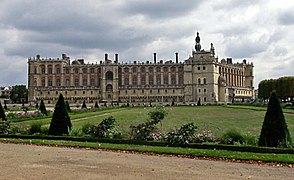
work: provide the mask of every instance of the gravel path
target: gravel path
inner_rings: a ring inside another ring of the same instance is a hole
[[[294,172],[293,168],[282,167],[260,166],[253,164],[232,163],[228,162],[190,159],[173,157],[155,156],[151,156],[140,154],[133,154],[112,152],[97,150],[88,150],[68,148],[53,147],[13,144],[4,144],[0,143],[0,179],[76,179],[143,179],[268,179],[294,179]]]

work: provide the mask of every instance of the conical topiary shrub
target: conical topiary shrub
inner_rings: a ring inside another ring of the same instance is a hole
[[[87,109],[86,103],[84,99],[82,106],[82,109]]]
[[[264,120],[259,140],[259,146],[277,147],[279,146],[283,147],[287,147],[291,145],[291,139],[283,113],[282,109],[280,105],[280,102],[275,92],[273,92],[270,97],[268,106],[266,114]]]
[[[64,99],[62,94],[60,94],[59,98],[56,104],[53,115],[50,125],[48,134],[51,135],[68,135],[70,130],[72,126],[65,104]]]
[[[43,100],[41,100],[39,108],[39,111],[43,114],[47,116],[48,114]]]
[[[6,117],[4,110],[0,101],[0,120],[5,121],[7,120]]]
[[[8,134],[8,131],[10,127],[10,122],[8,121],[7,120],[4,110],[0,101],[0,134]]]
[[[71,112],[71,110],[70,105],[68,101],[65,102],[65,103],[67,111],[70,112]]]

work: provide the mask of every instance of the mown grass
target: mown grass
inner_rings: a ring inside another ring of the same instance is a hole
[[[185,155],[190,156],[204,157],[219,158],[223,158],[239,160],[252,160],[268,162],[276,162],[294,164],[294,155],[288,154],[259,153],[243,152],[220,150],[196,149],[189,148],[171,147],[148,146],[144,145],[139,145],[117,144],[101,143],[83,142],[55,140],[42,140],[34,139],[30,140],[26,139],[5,139],[1,138],[0,142],[26,143],[32,144],[45,145],[68,147],[77,147],[99,149],[122,150],[130,151],[143,152],[147,152],[159,154]]]
[[[179,127],[186,123],[194,122],[197,127],[199,132],[202,130],[211,130],[216,137],[220,137],[226,130],[235,129],[238,131],[258,137],[260,132],[266,111],[266,107],[240,106],[187,106],[171,106],[166,108],[168,114],[162,122],[162,131],[167,132],[174,128]],[[118,128],[126,137],[130,132],[130,125],[134,124],[138,124],[149,119],[148,114],[152,107],[134,107],[132,108],[123,108],[99,110],[95,112],[73,113],[70,114],[71,120],[74,128],[80,128],[87,123],[92,124],[98,124],[105,118],[112,116],[116,118]],[[293,140],[294,138],[294,110],[289,109],[284,114]],[[35,122],[39,122],[43,124],[43,126],[49,126],[51,118],[42,118],[44,119],[30,120],[20,122],[16,122],[13,124],[26,127]]]

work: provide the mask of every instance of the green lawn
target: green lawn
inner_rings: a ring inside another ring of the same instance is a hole
[[[166,107],[168,114],[162,123],[163,125],[163,131],[169,131],[176,127],[179,127],[188,122],[194,122],[198,128],[199,131],[204,130],[211,130],[216,137],[220,137],[223,132],[230,129],[237,129],[237,130],[245,133],[249,133],[253,135],[259,136],[266,110],[264,107],[240,106],[203,106],[199,107],[191,106],[175,106],[173,107]],[[89,112],[77,114],[70,114],[71,120],[74,128],[81,128],[85,123],[97,124],[105,118],[112,116],[116,118],[118,127],[126,137],[130,130],[130,125],[140,123],[148,119],[148,113],[152,107],[145,108],[141,107],[135,107],[133,108],[124,108],[101,110],[94,112]],[[287,109],[284,114],[293,140],[294,138],[294,110]],[[41,122],[44,126],[48,126],[50,124],[51,118],[43,118],[45,119],[29,120],[21,122],[16,122],[13,124],[26,127],[35,122]]]

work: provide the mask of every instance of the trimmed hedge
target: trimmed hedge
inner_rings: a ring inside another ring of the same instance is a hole
[[[100,138],[84,137],[61,136],[30,135],[26,135],[4,134],[0,134],[0,138],[3,138],[34,139],[59,140],[65,140],[81,142],[99,142],[103,143],[122,144],[145,145],[150,146],[181,147],[185,148],[206,149],[222,150],[235,151],[245,152],[264,153],[289,154],[294,154],[294,149],[292,148],[273,148],[267,147],[247,146],[235,146],[231,145],[215,144],[201,144],[197,143],[189,144],[183,144],[179,145],[175,144],[174,145],[170,145],[167,143],[155,141],[137,141],[135,140],[117,139]]]

